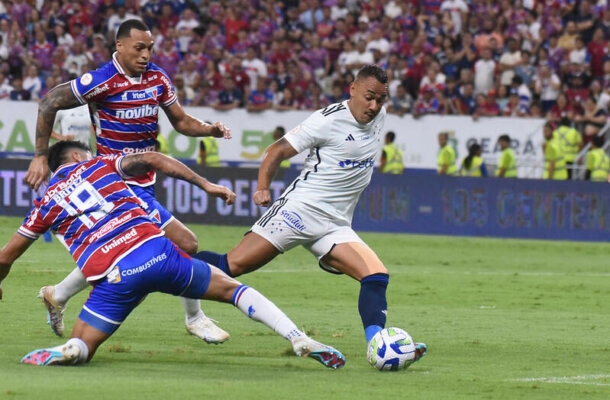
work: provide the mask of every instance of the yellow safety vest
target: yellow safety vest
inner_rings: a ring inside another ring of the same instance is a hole
[[[386,158],[386,162],[381,172],[389,174],[402,174],[404,169],[402,158],[402,153],[395,143],[391,143],[384,146],[383,150],[385,154]]]
[[[453,176],[457,175],[457,167],[455,164],[456,158],[454,149],[450,145],[446,145],[441,148],[438,154],[437,161],[437,173],[442,169],[443,165],[448,165],[446,172],[447,175],[451,175]]]
[[[586,169],[591,171],[591,181],[600,182],[607,182],[610,171],[610,159],[604,150],[600,148],[590,150],[587,154],[586,161]]]
[[[502,151],[498,165],[496,171],[496,175],[498,177],[500,169],[505,169],[504,178],[516,178],[517,176],[516,161],[516,157],[514,151],[508,147]]]
[[[481,166],[483,163],[483,159],[479,156],[474,156],[473,158],[469,169],[466,169],[466,167],[464,163],[465,160],[462,161],[462,167],[460,170],[460,174],[463,176],[477,177],[481,177],[482,175],[481,170]]]
[[[553,137],[558,140],[560,146],[564,154],[565,162],[569,163],[573,163],[577,155],[582,141],[582,137],[578,130],[574,128],[567,126],[562,125],[557,129],[553,133]]]
[[[202,143],[203,142],[205,146],[206,156],[206,160],[205,165],[211,167],[220,167],[220,161],[218,149],[218,144],[217,140],[213,137],[204,137],[200,139]],[[202,157],[198,156],[198,163],[201,164],[201,158]]]
[[[565,159],[560,145],[557,139],[553,138],[553,139],[547,141],[544,152],[545,159],[544,160],[544,168],[543,179],[564,180],[568,178]],[[552,161],[556,162],[555,163],[554,173],[553,176],[549,176],[549,163]]]

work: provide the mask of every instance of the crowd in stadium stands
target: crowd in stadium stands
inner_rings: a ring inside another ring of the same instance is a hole
[[[387,69],[390,79],[389,112],[400,115],[411,114],[416,118],[428,114],[472,115],[475,119],[484,116],[542,117],[557,122],[566,116],[590,133],[600,129],[599,116],[605,115],[610,98],[610,13],[605,1],[583,0],[285,0],[201,0],[197,1],[161,0],[52,0],[2,0],[0,6],[0,97],[15,100],[35,100],[55,85],[100,65],[111,58],[114,31],[123,20],[138,17],[149,25],[156,41],[154,61],[173,77],[182,105],[207,106],[220,110],[242,107],[249,111],[315,109],[347,98],[349,84],[360,66],[373,62]],[[594,105],[586,105],[590,96]]]

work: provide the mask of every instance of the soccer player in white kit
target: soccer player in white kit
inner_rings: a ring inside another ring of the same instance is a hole
[[[205,251],[194,256],[219,267],[233,277],[253,271],[263,266],[279,254],[299,245],[303,246],[317,258],[321,267],[330,272],[347,274],[361,283],[358,308],[362,320],[367,342],[385,326],[387,310],[386,291],[389,280],[388,271],[373,250],[367,246],[351,227],[353,213],[361,193],[370,182],[375,161],[379,153],[386,113],[384,105],[388,92],[386,71],[375,65],[366,65],[360,70],[350,88],[350,99],[316,111],[299,125],[267,148],[259,170],[257,187],[253,199],[256,204],[266,206],[271,204],[270,184],[282,161],[309,148],[309,153],[301,173],[233,249],[223,255]],[[416,361],[426,353],[426,344],[417,343]]]

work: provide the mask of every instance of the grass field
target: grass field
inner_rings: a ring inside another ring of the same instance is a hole
[[[609,244],[507,240],[362,233],[362,237],[375,249],[391,272],[388,325],[402,327],[429,346],[429,355],[406,371],[381,373],[367,365],[365,343],[356,305],[359,285],[349,278],[321,272],[310,255],[300,248],[285,254],[260,271],[240,278],[270,298],[315,338],[339,348],[348,357],[343,370],[327,370],[313,360],[293,357],[289,343],[225,304],[204,302],[204,310],[232,334],[231,340],[221,346],[208,345],[188,335],[184,329],[182,308],[178,299],[159,294],[151,295],[100,349],[91,364],[79,367],[38,367],[21,365],[18,360],[31,349],[63,343],[46,326],[44,308],[35,297],[40,286],[60,281],[75,265],[57,240],[50,244],[39,241],[17,262],[4,284],[4,300],[0,302],[0,399],[323,399],[600,399],[610,399],[610,271],[608,267]],[[202,249],[225,250],[233,246],[247,228],[194,225]],[[18,218],[0,217],[0,245],[6,242],[22,220]],[[67,331],[74,322],[87,293],[82,293],[72,300],[66,312]]]

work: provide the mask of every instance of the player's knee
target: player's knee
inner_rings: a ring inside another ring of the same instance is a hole
[[[180,241],[176,243],[180,248],[188,254],[192,255],[198,252],[198,241],[196,237],[195,236],[185,235],[186,236],[182,237]]]

